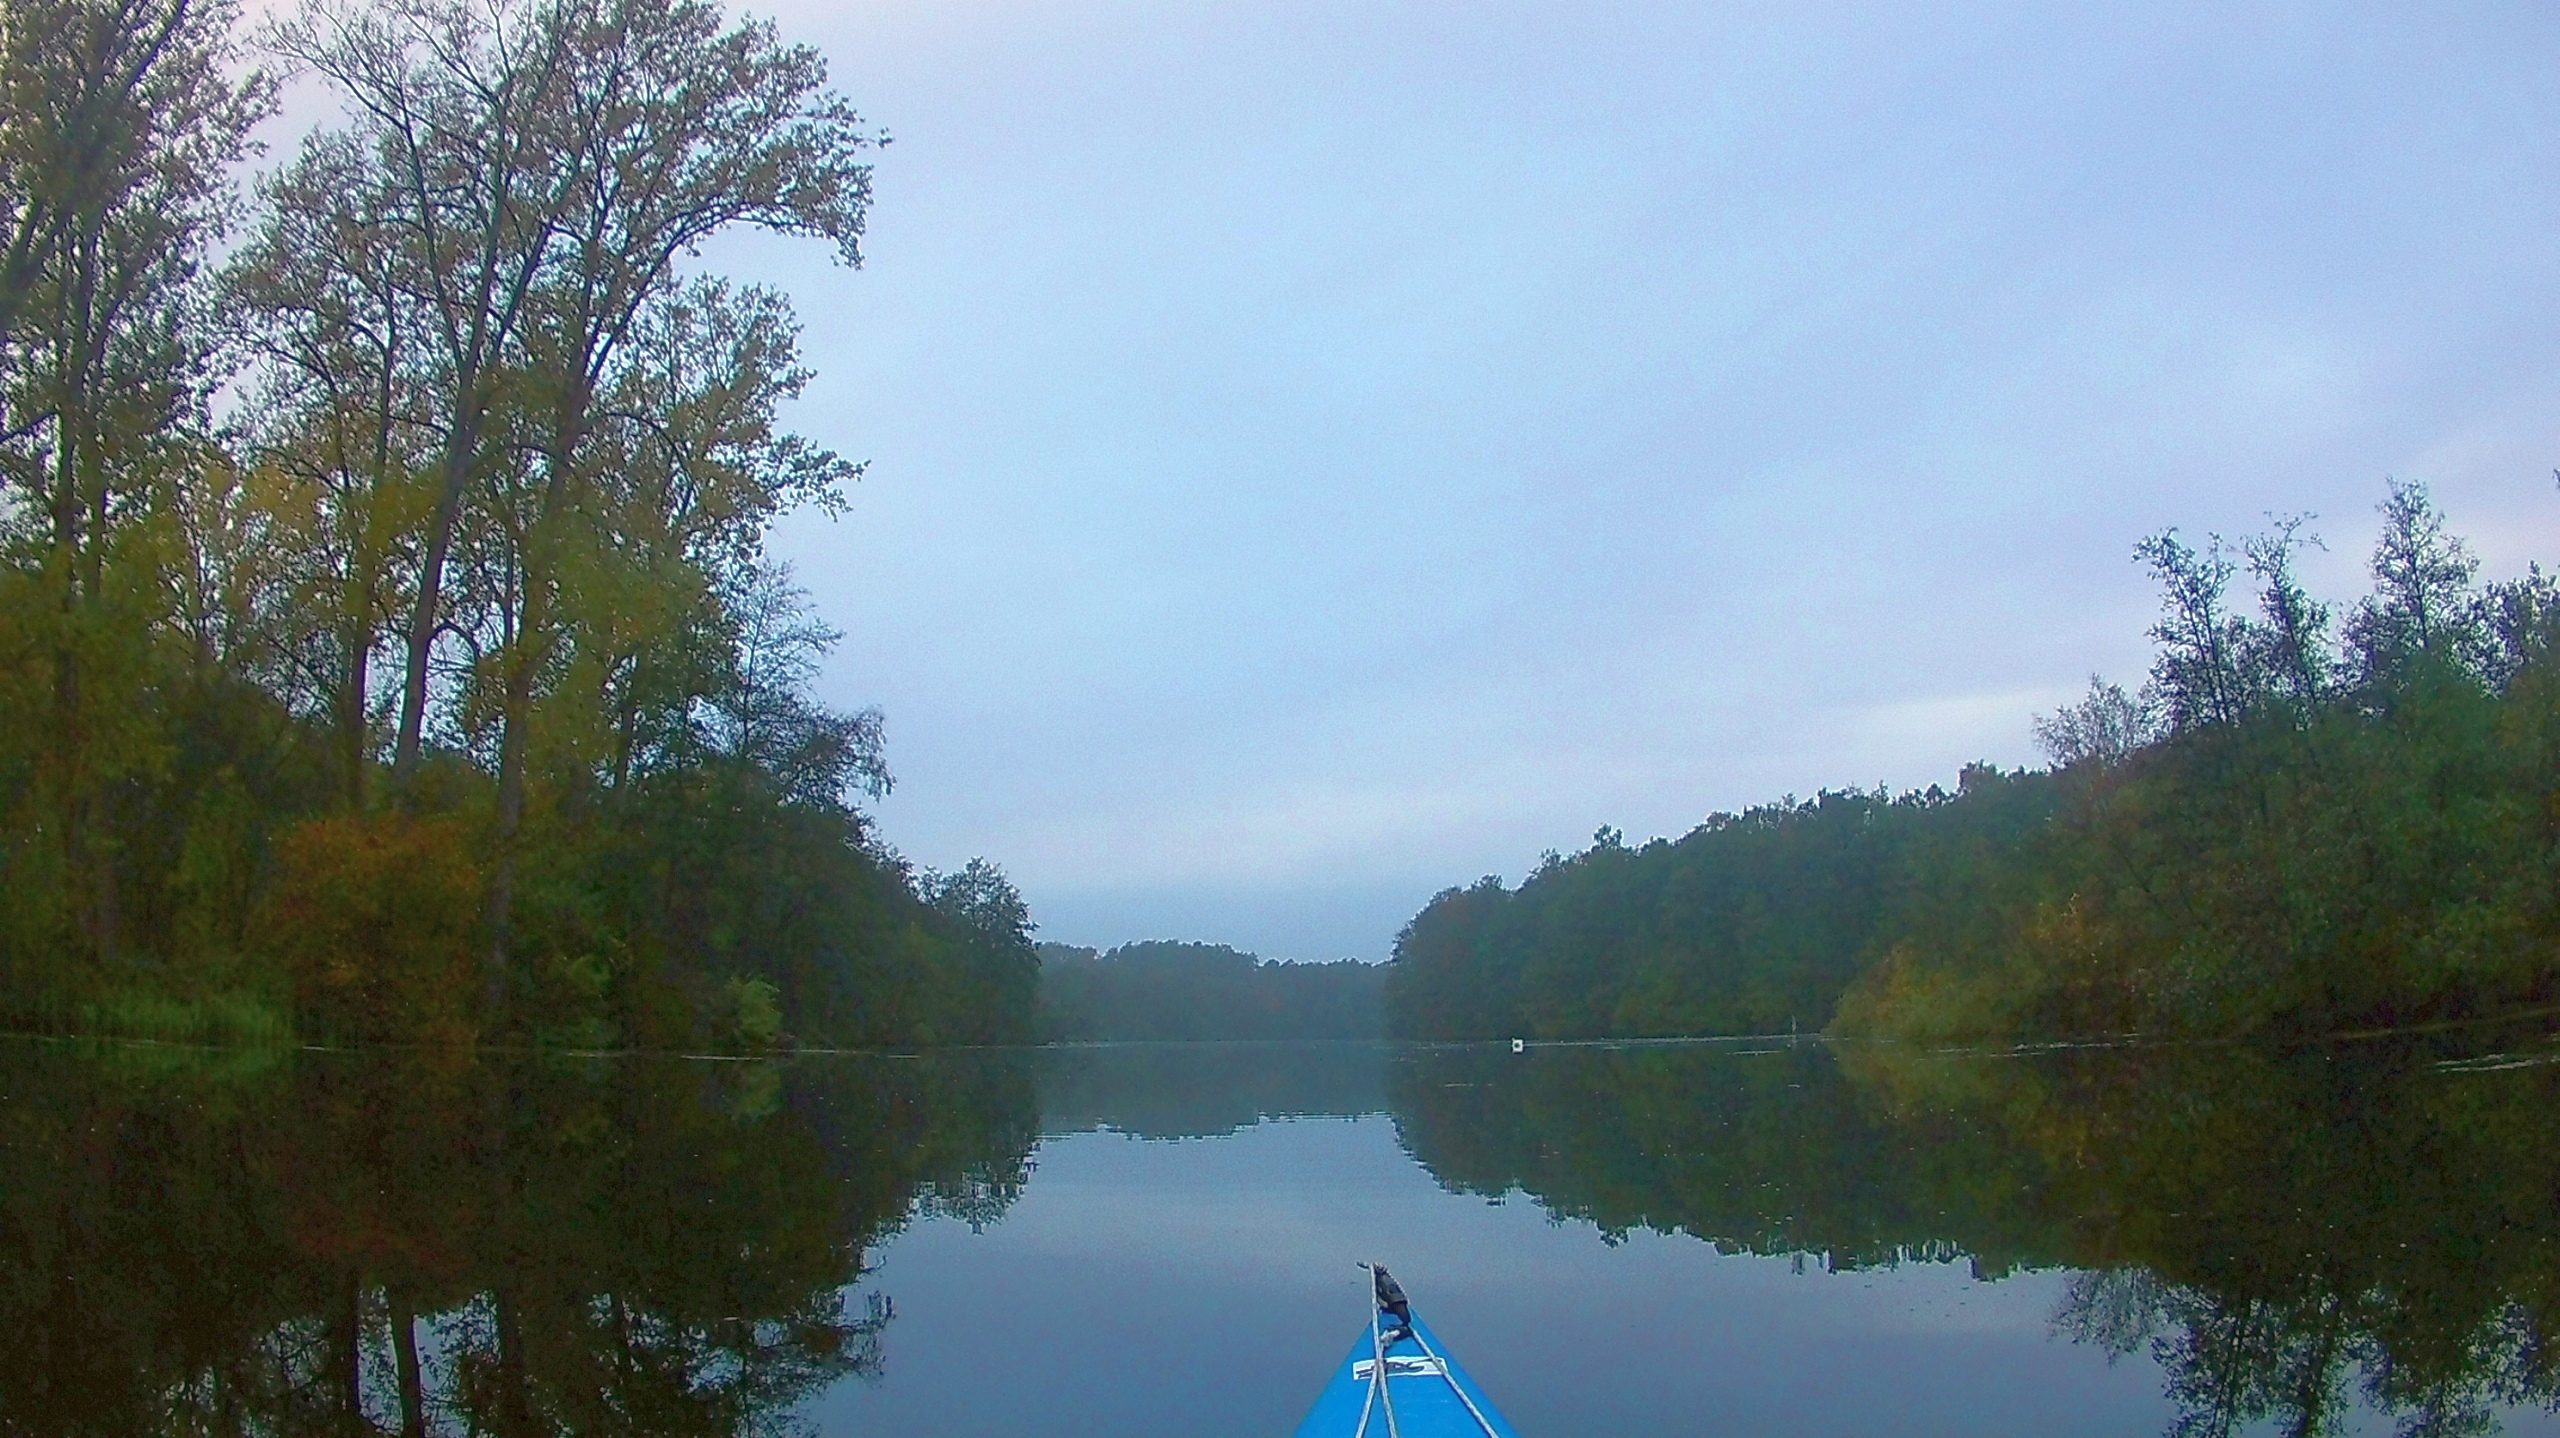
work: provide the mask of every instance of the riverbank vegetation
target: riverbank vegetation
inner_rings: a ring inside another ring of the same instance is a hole
[[[0,24],[0,529],[0,1022],[24,1027],[442,1042],[501,1036],[586,1045],[990,1040],[1028,1035],[1035,969],[1022,902],[990,865],[934,876],[901,862],[857,804],[889,787],[878,713],[830,711],[810,691],[833,637],[764,540],[785,511],[840,508],[861,467],[787,430],[783,414],[809,381],[786,298],[704,269],[701,246],[736,229],[800,237],[858,264],[877,135],[829,85],[816,52],[701,0],[320,0],[250,32],[232,6],[183,0],[27,0]],[[334,96],[338,116],[271,157],[252,143],[288,72]]]
[[[1439,895],[1400,935],[1387,989],[1394,1032],[1431,1038],[1767,1032],[1795,1025],[1945,1042],[2125,1033],[2280,1037],[2494,1015],[2560,1000],[2560,589],[2542,571],[2483,584],[2475,558],[2419,485],[2392,484],[2365,596],[2343,607],[2313,597],[2297,575],[2311,531],[2295,519],[2236,545],[2158,534],[2137,549],[2162,592],[2151,676],[2136,691],[2094,680],[2085,700],[2037,723],[2052,767],[2016,773],[1969,767],[1953,792],[1838,791],[1714,818],[1683,838],[1630,848],[1607,830],[1588,851],[1549,859],[1515,889],[1493,880]]]

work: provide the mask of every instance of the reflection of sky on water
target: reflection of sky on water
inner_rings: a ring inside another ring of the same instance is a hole
[[[1399,1271],[1436,1327],[1524,1433],[2159,1434],[2172,1419],[2157,1367],[2048,1336],[2067,1276],[2051,1271],[1977,1283],[1962,1262],[1831,1273],[1784,1259],[1719,1254],[1700,1240],[1638,1231],[1613,1247],[1582,1222],[1559,1223],[1525,1196],[1497,1204],[1444,1192],[1399,1148],[1391,1122],[1373,1118],[1269,1122],[1232,1136],[1164,1142],[1093,1132],[1045,1141],[1021,1201],[983,1233],[951,1220],[922,1221],[888,1246],[870,1283],[896,1299],[885,1379],[876,1387],[846,1386],[807,1410],[823,1433],[1287,1433],[1363,1317],[1359,1256],[1382,1257]],[[2539,1414],[2509,1432],[2560,1432]],[[2348,1431],[2391,1431],[2381,1420]]]
[[[2557,1069],[2445,1073],[2467,1049],[2432,1041],[2275,1056],[2233,1050],[2048,1056],[2016,1065],[1812,1047],[1737,1061],[1711,1046],[1549,1053],[1362,1045],[1193,1045],[941,1056],[915,1064],[818,1057],[776,1070],[638,1060],[569,1065],[511,1060],[434,1078],[377,1055],[317,1057],[247,1074],[137,1068],[49,1047],[0,1045],[0,1330],[0,1433],[303,1432],[354,1402],[382,1432],[405,1431],[394,1365],[404,1303],[416,1311],[430,1431],[717,1433],[1072,1434],[1285,1432],[1357,1330],[1365,1302],[1354,1258],[1386,1258],[1526,1434],[2162,1433],[2181,1402],[2209,1433],[2220,1413],[2286,1413],[2371,1379],[2392,1394],[2401,1422],[2354,1414],[2318,1432],[2384,1434],[2433,1414],[2449,1438],[2491,1392],[2553,1393]],[[1794,1250],[1950,1259],[1837,1271]],[[196,1398],[237,1408],[238,1421],[193,1421]],[[2509,1432],[2560,1434],[2540,1412],[2510,1416]],[[877,1267],[832,1322],[857,1262]],[[1695,1232],[1774,1256],[1722,1254]],[[2081,1276],[2062,1264],[2143,1263]],[[885,1358],[884,1386],[850,1379]]]

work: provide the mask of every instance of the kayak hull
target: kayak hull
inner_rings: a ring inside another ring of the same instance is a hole
[[[1518,1438],[1513,1429],[1428,1327],[1416,1318],[1413,1336],[1403,1337],[1385,1351],[1388,1369],[1384,1398],[1392,1409],[1394,1438]],[[1386,1409],[1380,1406],[1373,1374],[1378,1330],[1365,1325],[1297,1431],[1297,1438],[1387,1438],[1391,1430]]]

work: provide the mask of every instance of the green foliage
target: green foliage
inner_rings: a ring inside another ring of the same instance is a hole
[[[954,882],[916,874],[871,841],[862,816],[848,808],[794,800],[762,767],[729,758],[708,758],[695,765],[651,771],[623,791],[597,796],[594,811],[545,821],[519,908],[519,945],[531,951],[607,952],[615,956],[600,1013],[627,1042],[668,1048],[730,1042],[728,980],[759,980],[776,993],[784,1031],[802,1045],[853,1046],[1021,1042],[1030,1037],[1033,999],[1027,911],[999,870],[981,861]]]
[[[946,1042],[993,1043],[1022,1041],[1037,999],[1039,964],[1027,905],[996,865],[982,858],[972,860],[954,875],[924,874],[918,885],[934,922],[926,927],[947,956],[935,966],[942,1009],[949,1016],[942,1030]]]
[[[1147,940],[1103,952],[1055,943],[1039,945],[1039,1033],[1053,1041],[1154,1041],[1376,1038],[1382,1034],[1383,968],[1351,959],[1321,964],[1265,961],[1223,945]]]
[[[1826,1023],[1841,993],[1891,935],[1900,914],[1958,906],[1971,869],[2014,851],[2047,822],[2057,798],[2050,777],[1968,768],[1957,792],[1834,791],[1712,819],[1682,838],[1628,849],[1609,831],[1581,855],[1549,858],[1513,891],[1492,878],[1436,897],[1400,934],[1386,983],[1389,1024],[1398,1035],[1427,1038],[1656,1036],[1813,1030]]]
[[[180,544],[170,497],[204,466],[211,327],[202,323],[200,269],[228,219],[230,171],[249,151],[249,132],[271,105],[272,85],[239,69],[230,5],[162,1],[26,0],[0,20],[0,345],[0,603],[11,615],[0,629],[0,749],[6,796],[0,933],[88,951],[109,968],[123,963],[130,929],[155,917],[134,912],[126,886],[138,864],[136,814],[166,778],[176,744],[165,680],[185,662],[172,643],[169,571]],[[28,985],[48,1002],[98,987],[100,975],[59,966]]]
[[[95,1036],[181,1043],[271,1047],[290,1043],[293,1037],[283,1009],[248,993],[230,992],[189,999],[143,990],[121,989],[78,1005],[76,1031]]]
[[[1628,850],[1609,833],[1584,854],[1548,860],[1514,891],[1493,880],[1439,895],[1401,934],[1387,992],[1394,1031],[1415,1037],[1585,1036],[1765,1032],[1797,1025],[1937,1042],[2128,1033],[2293,1037],[2493,1014],[2560,1001],[2560,610],[2542,571],[2488,587],[2421,487],[2394,483],[2383,506],[2372,594],[2347,609],[2342,635],[2293,575],[2293,556],[2312,541],[2299,518],[2235,547],[2162,533],[2138,547],[2163,595],[2151,680],[2139,697],[2097,680],[2086,699],[2036,724],[2055,767],[2016,775],[1970,768],[1953,794],[1834,792],[1714,819],[1684,838]],[[2245,571],[2257,593],[2236,602],[2230,588]]]
[[[2547,742],[2553,629],[2542,575],[2481,589],[2469,555],[2419,487],[2392,486],[2373,563],[2375,591],[2351,609],[2343,650],[2331,647],[2323,608],[2301,594],[2281,562],[2297,540],[2293,525],[2248,546],[2262,585],[2255,615],[2226,612],[2215,572],[2165,538],[2149,546],[2166,595],[2154,686],[2166,699],[2167,729],[2136,751],[2111,757],[2057,753],[2071,799],[2038,844],[2021,850],[1969,927],[1914,921],[1838,1012],[1842,1030],[1938,1040],[2119,1032],[2299,1035],[2472,1017],[2547,1003],[2560,994],[2560,931],[2549,896],[2560,873],[2552,800],[2560,785]]]
[[[750,1051],[768,1050],[776,1046],[783,1036],[783,1018],[779,1001],[779,990],[770,981],[759,978],[739,978],[731,981],[729,991],[731,1029],[738,1043]]]
[[[889,788],[878,711],[834,712],[810,693],[833,636],[763,542],[793,505],[835,509],[861,468],[789,431],[781,416],[809,382],[789,301],[679,261],[736,226],[813,238],[855,264],[870,202],[867,129],[810,49],[701,0],[594,9],[552,0],[507,9],[314,5],[261,26],[259,43],[351,103],[242,195],[234,181],[274,85],[244,65],[229,2],[30,0],[0,26],[0,583],[0,1022],[55,1030],[91,1021],[214,1034],[226,1021],[190,1015],[287,1010],[305,1036],[454,1045],[485,1037],[562,1045],[993,1042],[1030,1034],[1034,964],[1021,900],[993,866],[920,876],[877,843],[854,804]]]
[[[474,908],[482,880],[465,828],[455,820],[383,815],[312,820],[289,832],[278,845],[277,874],[260,927],[264,950],[280,959],[291,979],[297,1009],[321,1034],[344,1039],[407,1039],[441,1043],[465,1042],[474,1032],[478,996],[472,992]]]

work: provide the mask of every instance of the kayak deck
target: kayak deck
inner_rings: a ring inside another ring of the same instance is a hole
[[[1375,1322],[1362,1328],[1349,1353],[1297,1430],[1297,1438],[1497,1438],[1517,1438],[1514,1431],[1424,1323],[1415,1318],[1411,1336],[1401,1336],[1384,1350],[1387,1374],[1382,1385],[1374,1372],[1385,1327]]]

